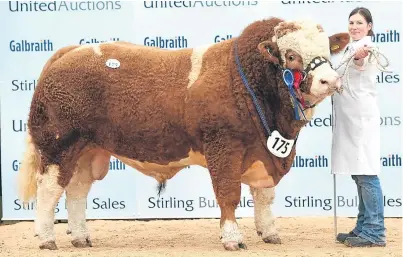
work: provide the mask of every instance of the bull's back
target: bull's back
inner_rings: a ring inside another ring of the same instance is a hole
[[[191,146],[183,119],[185,97],[191,65],[190,57],[191,49],[173,51],[134,45],[127,43],[109,43],[100,45],[78,47],[66,53],[59,59],[55,61],[44,71],[40,88],[55,118],[61,122],[69,122],[68,126],[86,133],[90,133],[95,143],[112,152],[140,160],[159,161],[163,158],[171,159],[180,158],[187,155]],[[119,64],[114,66],[108,66],[108,63]]]

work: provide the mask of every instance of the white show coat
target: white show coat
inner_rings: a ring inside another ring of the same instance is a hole
[[[349,84],[346,86],[346,77],[343,77],[342,82],[344,89],[341,95],[337,93],[333,96],[333,130],[331,163],[331,173],[336,174],[359,175],[379,175],[381,166],[380,161],[380,113],[378,105],[378,98],[376,88],[376,77],[377,73],[376,60],[373,56],[370,64],[368,61],[370,54],[364,60],[363,66],[359,67],[352,62],[349,68]],[[350,42],[347,50],[341,59],[341,63],[352,54],[358,46],[363,44],[363,40],[368,46],[371,39],[367,37],[357,42]],[[346,67],[345,64],[336,71],[341,75]]]

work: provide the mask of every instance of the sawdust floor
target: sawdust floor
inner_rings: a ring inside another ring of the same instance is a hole
[[[72,256],[76,257],[83,256],[105,256],[109,257],[134,256],[212,256],[216,257],[223,256],[262,256],[269,257],[285,256],[289,257],[294,256],[318,257],[337,256],[371,257],[402,256],[402,219],[386,219],[388,245],[384,248],[375,247],[371,248],[349,248],[334,241],[333,218],[314,217],[316,218],[277,218],[277,225],[282,241],[282,245],[274,245],[266,244],[255,234],[253,218],[238,219],[238,222],[243,232],[248,249],[237,252],[225,252],[219,240],[219,220],[215,219],[185,220],[126,221],[100,220],[87,222],[91,232],[93,248],[77,249],[70,244],[70,236],[64,234],[68,224],[60,223],[55,225],[58,251],[42,251],[38,249],[38,239],[33,236],[33,222],[21,222],[9,225],[0,225],[0,257],[19,256]],[[347,231],[353,226],[355,219],[345,218],[338,218],[338,231]]]

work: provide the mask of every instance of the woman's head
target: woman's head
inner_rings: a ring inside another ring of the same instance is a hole
[[[366,36],[370,36],[374,35],[372,28],[373,26],[373,21],[371,13],[367,8],[361,7],[357,7],[350,13],[349,18],[349,31],[350,37],[354,40],[359,40]]]

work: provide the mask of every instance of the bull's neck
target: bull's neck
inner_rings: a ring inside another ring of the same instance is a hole
[[[282,80],[281,72],[278,68],[264,60],[260,53],[256,49],[252,49],[238,48],[234,45],[233,57],[234,65],[234,84],[241,88],[241,94],[248,104],[249,110],[258,129],[262,140],[268,138],[268,132],[264,124],[266,122],[269,128],[269,132],[278,131],[287,139],[295,139],[301,129],[307,122],[295,119],[291,96],[287,87]]]

